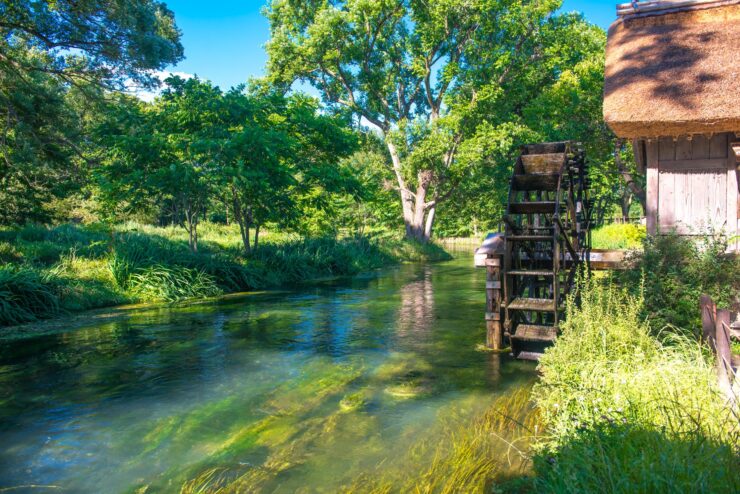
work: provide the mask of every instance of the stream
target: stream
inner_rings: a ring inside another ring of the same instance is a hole
[[[20,336],[15,327],[3,330],[0,345],[0,492],[68,492],[72,493],[179,492],[187,480],[205,474],[224,482],[249,472],[266,492],[334,492],[364,474],[372,475],[400,460],[424,464],[430,459],[423,454],[413,455],[420,441],[443,442],[445,427],[482,413],[495,397],[532,384],[535,365],[476,349],[485,339],[484,306],[485,271],[474,269],[467,253],[447,263],[402,265],[352,278],[276,291],[232,295],[215,300],[169,306],[112,309],[24,327]]]

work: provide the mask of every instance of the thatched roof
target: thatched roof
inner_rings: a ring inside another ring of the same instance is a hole
[[[617,20],[609,29],[606,60],[604,111],[605,120],[618,136],[628,138],[675,136],[695,133],[740,132],[740,1],[726,0],[678,11],[667,10],[637,15],[627,15]]]

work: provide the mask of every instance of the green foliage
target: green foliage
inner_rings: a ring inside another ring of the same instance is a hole
[[[397,189],[396,202],[400,199],[407,236],[428,240],[437,210],[445,201],[470,202],[464,207],[453,206],[449,216],[464,218],[446,221],[446,232],[453,233],[462,226],[500,213],[501,195],[482,201],[478,193],[505,189],[516,148],[523,143],[566,135],[570,139],[589,141],[593,136],[606,134],[600,108],[603,80],[604,33],[576,16],[555,14],[559,1],[522,2],[518,1],[493,2],[488,0],[401,3],[388,1],[343,3],[273,0],[266,11],[272,30],[268,45],[270,81],[287,89],[297,78],[316,86],[327,105],[342,107],[381,132],[387,148],[385,179]],[[496,200],[499,207],[489,207]]]
[[[98,111],[106,89],[123,88],[128,82],[151,87],[155,82],[152,72],[181,59],[183,54],[173,16],[163,3],[150,0],[90,0],[83,3],[66,1],[42,2],[31,0],[11,0],[0,3],[0,96],[0,153],[4,158],[0,166],[0,223],[20,224],[30,221],[48,221],[55,215],[49,205],[80,190],[86,183],[88,165],[95,162],[95,147],[89,139],[88,127]]]
[[[59,299],[54,286],[50,279],[31,269],[16,269],[12,267],[0,266],[0,326],[18,324],[56,315],[60,309]]]
[[[202,271],[180,267],[167,267],[159,265],[153,265],[132,273],[128,278],[126,286],[135,297],[147,300],[171,302],[189,298],[200,298],[221,295],[221,291],[218,287],[213,277]]]
[[[121,99],[109,118],[98,129],[99,139],[107,144],[105,165],[97,171],[97,179],[103,201],[110,217],[115,219],[138,210],[158,209],[159,218],[182,225],[189,234],[188,242],[194,252],[198,247],[198,230],[206,209],[219,208],[224,220],[230,216],[239,226],[244,250],[247,255],[252,251],[251,230],[255,230],[253,243],[258,244],[259,229],[268,223],[282,228],[312,233],[322,233],[334,227],[330,219],[336,213],[333,199],[336,194],[355,194],[358,187],[350,169],[338,165],[340,158],[354,151],[356,138],[343,117],[320,112],[316,101],[302,95],[286,96],[254,86],[247,90],[241,85],[225,93],[208,82],[194,78],[187,81],[174,77],[167,80],[168,87],[152,106]]]
[[[0,294],[3,306],[0,325],[16,324],[55,315],[60,311],[76,311],[134,301],[176,301],[184,299],[215,296],[225,292],[245,291],[298,283],[313,279],[353,275],[403,261],[442,260],[450,257],[442,248],[434,244],[420,244],[392,238],[322,238],[305,239],[268,234],[264,243],[248,258],[243,257],[240,234],[236,228],[204,223],[202,248],[195,254],[188,246],[186,233],[176,228],[158,228],[146,225],[126,224],[113,231],[97,226],[87,227],[64,225],[54,228],[31,226],[0,231],[0,258],[7,264],[0,267],[5,285]],[[53,303],[43,303],[44,296],[53,297]]]
[[[647,238],[643,251],[634,253],[635,269],[620,274],[621,281],[635,291],[642,287],[645,299],[643,315],[649,318],[653,328],[658,329],[670,325],[698,335],[701,329],[701,316],[698,307],[699,299],[702,294],[709,294],[720,307],[734,307],[740,302],[737,297],[740,292],[740,258],[726,253],[727,245],[724,237],[707,235],[695,238],[682,237],[674,233],[670,233]]]
[[[547,351],[540,364],[542,377],[533,394],[550,434],[542,441],[535,462],[538,490],[549,492],[732,492],[738,489],[740,478],[733,472],[739,455],[740,428],[718,387],[712,363],[693,339],[673,335],[665,345],[656,339],[641,315],[643,300],[609,284],[603,285],[593,281],[582,287],[580,309],[571,300],[557,345]]]
[[[643,225],[639,225],[626,223],[616,223],[607,225],[592,230],[592,247],[598,249],[621,249],[632,250],[641,248],[646,236],[646,229]]]

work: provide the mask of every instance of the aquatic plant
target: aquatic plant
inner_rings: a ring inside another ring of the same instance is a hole
[[[423,435],[401,456],[396,455],[372,470],[359,475],[340,491],[346,494],[376,494],[396,492],[473,493],[491,492],[495,484],[506,482],[512,476],[525,474],[529,463],[527,452],[529,442],[538,435],[538,415],[530,400],[530,387],[524,386],[511,392],[497,396],[485,412],[467,420],[452,420],[445,426],[442,438],[429,439]]]
[[[698,343],[689,337],[668,333],[657,339],[642,316],[642,300],[613,285],[591,281],[582,288],[580,309],[570,302],[561,337],[540,361],[541,382],[536,385],[534,395],[550,434],[539,443],[536,463],[537,489],[549,492],[735,492],[740,488],[740,480],[735,471],[740,455],[740,422],[719,391],[712,363]]]
[[[361,390],[346,395],[340,400],[339,406],[341,411],[348,412],[359,410],[367,406],[369,399],[369,394],[367,390]]]

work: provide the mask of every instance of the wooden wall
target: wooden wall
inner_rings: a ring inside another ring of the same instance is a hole
[[[698,234],[710,227],[716,231],[723,230],[733,236],[738,234],[738,187],[736,170],[737,162],[731,144],[735,139],[735,134],[723,133],[712,136],[695,135],[691,137],[684,136],[677,139],[670,137],[647,141],[645,145],[647,172],[647,226],[650,233],[674,229],[683,234]]]

